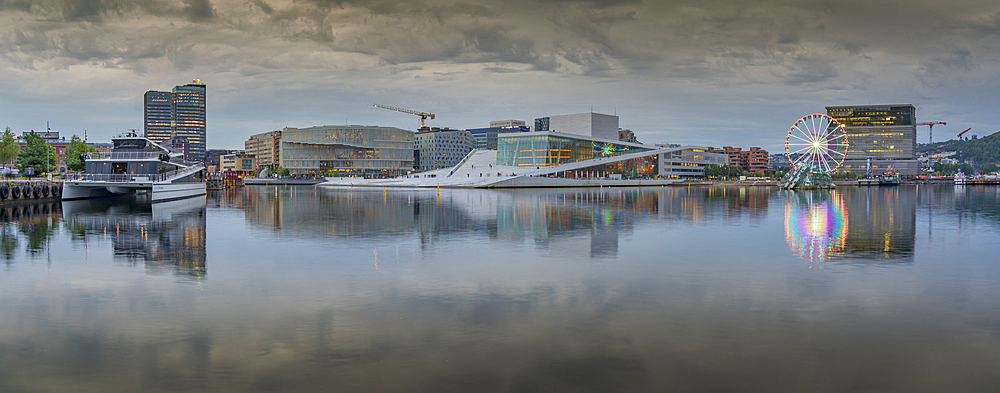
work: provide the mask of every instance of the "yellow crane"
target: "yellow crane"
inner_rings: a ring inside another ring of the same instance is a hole
[[[395,107],[377,104],[373,104],[376,107],[396,111],[416,115],[420,117],[420,127],[423,128],[425,127],[425,120],[429,118],[431,119],[435,119],[435,115],[431,113],[422,112]]]

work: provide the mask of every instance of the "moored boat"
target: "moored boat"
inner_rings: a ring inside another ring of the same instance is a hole
[[[112,139],[113,145],[110,154],[90,153],[80,157],[85,160],[85,172],[68,177],[64,184],[62,200],[83,199],[132,194],[144,192],[149,194],[152,202],[159,202],[182,199],[206,194],[206,185],[204,179],[204,168],[201,164],[184,161],[182,153],[172,151],[144,137],[132,133]]]

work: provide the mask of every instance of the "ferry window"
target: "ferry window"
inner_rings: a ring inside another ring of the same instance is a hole
[[[146,145],[146,141],[139,139],[126,139],[122,140],[114,140],[114,148],[119,149],[117,148],[134,149],[143,149]]]
[[[127,163],[124,163],[120,162],[118,163],[112,163],[112,174],[125,174],[127,170]]]

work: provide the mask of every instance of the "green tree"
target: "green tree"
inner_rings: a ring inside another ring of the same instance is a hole
[[[65,150],[67,171],[84,171],[85,163],[79,156],[86,153],[96,152],[97,149],[84,143],[78,135],[72,135],[70,142]]]
[[[21,151],[19,157],[19,166],[23,172],[30,168],[37,174],[43,173],[47,170],[55,170],[58,166],[58,157],[53,148],[46,143],[43,138],[32,130],[25,138],[25,146]]]
[[[711,178],[732,178],[742,176],[744,176],[748,173],[742,169],[738,167],[730,166],[725,166],[711,165],[705,169],[705,176]]]
[[[2,135],[0,135],[0,160],[4,166],[13,162],[17,158],[20,148],[19,144],[17,142],[14,134],[10,128],[6,127]]]

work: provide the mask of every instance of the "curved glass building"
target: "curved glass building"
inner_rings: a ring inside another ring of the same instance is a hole
[[[640,144],[584,137],[570,134],[551,132],[529,132],[527,133],[512,133],[498,136],[497,159],[497,165],[517,166],[521,167],[530,166],[546,166],[564,164],[604,157],[609,157],[655,150]]]
[[[393,127],[350,125],[322,126],[306,128],[286,128],[281,133],[281,166],[289,169],[292,174],[310,174],[320,176],[346,176],[385,177],[405,175],[413,168],[414,132]]]

